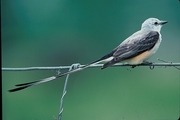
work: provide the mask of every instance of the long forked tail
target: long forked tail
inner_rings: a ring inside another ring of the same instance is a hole
[[[80,71],[92,65],[100,63],[102,60],[100,59],[84,66],[74,69],[73,69],[70,71],[57,75],[50,77],[40,80],[26,83],[25,83],[14,85],[18,87],[10,90],[7,91],[12,92],[14,92],[25,89],[26,88],[37,85],[43,83],[54,80],[58,78],[66,75],[69,74],[79,71]]]
[[[8,91],[10,92],[14,92],[25,89],[26,88],[37,85],[43,83],[54,80],[57,78],[64,76],[68,74],[74,73],[75,72],[80,71],[84,69],[89,67],[89,66],[97,64],[102,62],[111,61],[113,59],[113,55],[116,50],[115,48],[114,50],[104,56],[99,59],[84,66],[74,69],[71,70],[67,72],[57,75],[50,77],[40,80],[26,83],[14,85],[18,87],[10,90]],[[108,64],[107,66],[103,66],[102,69],[103,69],[109,66],[108,62],[107,64]]]

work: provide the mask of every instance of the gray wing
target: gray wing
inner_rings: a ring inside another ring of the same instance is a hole
[[[159,39],[159,33],[155,31],[152,31],[150,32],[143,37],[141,38],[133,38],[137,40],[132,40],[132,42],[126,43],[121,45],[116,48],[116,50],[113,55],[114,59],[113,59],[110,61],[104,64],[105,65],[101,68],[105,68],[114,64],[118,62],[120,62],[124,60],[132,58],[148,50],[150,50],[154,47],[156,43]]]

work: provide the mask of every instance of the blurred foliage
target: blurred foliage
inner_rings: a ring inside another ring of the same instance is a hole
[[[160,19],[170,21],[167,25],[163,26],[162,30],[163,40],[159,50],[149,61],[158,62],[156,58],[159,58],[175,62],[180,62],[180,17],[179,13],[180,9],[180,2],[177,0],[152,0],[148,1],[142,0],[135,1],[119,0],[85,0],[55,0],[51,1],[37,0],[1,0],[1,28],[2,50],[2,67],[19,67],[42,66],[55,66],[70,65],[74,63],[86,64],[100,57],[110,51],[120,43],[127,37],[136,31],[140,29],[142,21],[150,17],[155,17]],[[102,71],[97,68],[85,70],[71,75],[69,79],[68,91],[65,97],[63,116],[62,120],[70,120],[74,119],[83,120],[147,120],[174,120],[178,118],[179,114],[179,88],[180,72],[176,69],[172,67],[156,67],[152,71],[147,67],[139,67],[129,70],[129,67],[112,67]],[[3,120],[52,120],[54,116],[58,115],[60,101],[65,77],[59,79],[45,84],[40,85],[15,93],[8,93],[7,90],[11,88],[16,84],[44,78],[56,74],[56,71],[44,71],[10,72],[2,71],[2,106]]]

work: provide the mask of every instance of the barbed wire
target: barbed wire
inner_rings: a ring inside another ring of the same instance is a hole
[[[57,70],[59,71],[63,69],[69,69],[69,71],[74,70],[72,69],[77,69],[77,68],[85,66],[86,65],[81,65],[78,63],[76,64],[72,64],[71,66],[67,66],[51,67],[34,67],[18,68],[2,68],[3,71],[24,71],[41,70]],[[164,63],[145,63],[137,65],[132,66],[132,65],[120,63],[114,65],[111,67],[126,66],[130,66],[134,68],[134,67],[139,66],[148,66],[151,68],[149,69],[154,69],[155,66],[162,66],[167,67],[167,66],[171,67],[175,67],[176,69],[180,70],[180,68],[177,66],[180,66],[180,63],[175,63],[164,60],[158,59],[160,61]],[[63,91],[60,102],[60,110],[58,114],[58,118],[54,117],[54,120],[61,120],[63,111],[63,106],[64,98],[67,92],[67,87],[69,76],[71,74],[67,74],[66,79],[64,85]],[[92,65],[87,68],[94,68],[101,67],[104,65],[102,64],[94,64],[96,65]]]
[[[72,66],[60,66],[58,67],[33,67],[17,68],[2,68],[2,71],[25,71],[40,70],[57,70],[61,69],[60,70],[64,69],[68,69]],[[148,66],[152,67],[159,66],[166,66],[164,67],[168,66],[171,67],[175,67],[180,70],[180,68],[176,67],[179,66],[180,66],[180,63],[175,63],[169,62],[171,63],[160,63],[144,64],[140,64],[135,66]],[[132,66],[132,65],[120,63],[114,65],[111,67],[126,66]],[[95,64],[97,65],[92,65],[87,68],[92,68],[101,67],[104,65],[102,64]],[[79,67],[82,67],[86,65],[84,65],[79,65]]]

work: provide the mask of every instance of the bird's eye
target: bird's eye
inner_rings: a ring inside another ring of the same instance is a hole
[[[158,25],[158,22],[155,22],[154,25]]]

